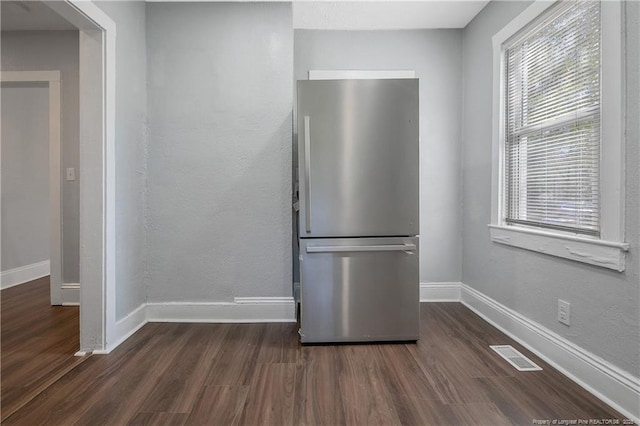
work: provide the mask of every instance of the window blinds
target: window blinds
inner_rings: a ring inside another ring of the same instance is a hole
[[[506,224],[518,224],[569,231],[599,237],[600,95],[600,3],[596,1],[562,1],[532,27],[517,35],[505,47],[505,129],[504,211]]]

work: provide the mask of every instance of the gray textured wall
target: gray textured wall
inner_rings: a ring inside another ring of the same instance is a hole
[[[461,201],[461,142],[460,137],[462,58],[462,30],[352,31],[295,30],[294,73],[295,80],[308,78],[308,71],[313,69],[414,70],[420,82],[420,280],[424,282],[456,282],[461,280]]]
[[[146,187],[147,161],[147,90],[146,81],[147,71],[146,54],[145,3],[141,1],[129,1],[125,2],[95,2],[115,21],[117,28],[116,76],[116,123],[115,146],[116,184],[116,319],[121,319],[146,301],[145,281],[146,277],[146,243],[145,218],[147,194]]]
[[[76,167],[77,181],[65,181],[63,176],[61,195],[62,199],[63,282],[72,283],[79,283],[79,181],[82,177],[79,171],[79,127],[78,92],[78,31],[6,31],[1,33],[1,58],[2,70],[9,71],[30,70],[61,70],[61,124],[62,166],[63,171],[68,167]],[[3,270],[7,266],[3,261]]]
[[[1,91],[2,119],[0,136],[2,156],[1,173],[1,196],[2,214],[1,233],[2,237],[1,249],[2,271],[21,267],[49,259],[50,246],[49,241],[50,218],[49,211],[49,92],[47,83],[3,83]]]
[[[293,41],[291,3],[148,3],[147,8],[149,147],[149,224],[148,228],[149,276],[148,300],[152,302],[175,301],[231,301],[234,296],[291,296],[291,154]]]
[[[639,303],[639,235],[638,120],[640,115],[638,111],[638,35],[637,2],[626,2],[629,9],[627,32],[632,42],[629,46],[627,69],[627,121],[628,131],[626,147],[626,240],[632,245],[627,257],[627,270],[622,273],[491,242],[487,226],[490,222],[491,198],[492,98],[492,36],[529,5],[523,2],[491,2],[464,30],[464,57],[463,186],[463,282],[477,290],[621,368],[637,376],[640,369],[638,348],[640,344]],[[567,327],[556,320],[557,298],[571,302],[571,327]]]

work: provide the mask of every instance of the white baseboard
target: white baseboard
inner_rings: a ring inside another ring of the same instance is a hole
[[[62,306],[80,306],[80,283],[65,283],[61,285],[62,295]]]
[[[125,317],[116,322],[115,339],[113,342],[107,342],[106,349],[93,351],[94,354],[107,354],[124,342],[147,323],[147,304],[143,303]]]
[[[295,303],[293,297],[236,297],[233,302],[213,302],[209,303],[185,302],[147,303],[141,305],[125,317],[116,322],[115,338],[113,343],[108,343],[106,349],[94,351],[93,354],[108,354],[131,336],[148,322],[225,323],[291,322],[295,322]]]
[[[236,297],[233,302],[225,302],[203,303],[187,302],[147,303],[147,318],[149,322],[195,322],[218,323],[245,323],[268,322],[295,322],[295,305],[293,297],[279,297],[275,298],[263,297],[250,297],[244,298]]]
[[[50,274],[50,261],[48,260],[43,261],[0,272],[0,288],[5,289],[31,281],[48,275]]]
[[[640,423],[640,379],[576,345],[559,335],[464,284],[461,284],[461,302],[485,320],[530,350],[569,378],[637,424]]]
[[[462,283],[458,282],[420,282],[420,302],[459,302],[461,297],[460,290]]]

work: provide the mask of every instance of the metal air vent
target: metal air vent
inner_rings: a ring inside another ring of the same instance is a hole
[[[543,369],[537,365],[517,350],[510,345],[491,345],[490,348],[492,349],[508,362],[515,367],[518,371],[536,371]]]

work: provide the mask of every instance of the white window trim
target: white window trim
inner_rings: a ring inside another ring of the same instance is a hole
[[[625,255],[629,247],[624,241],[624,204],[625,200],[624,181],[624,140],[623,87],[624,75],[622,26],[623,20],[622,2],[601,1],[602,45],[601,139],[602,141],[600,171],[601,215],[601,239],[592,238],[565,232],[507,225],[503,219],[504,125],[503,43],[553,5],[554,1],[537,0],[507,25],[493,37],[493,118],[492,171],[492,205],[490,231],[492,241],[620,271],[625,270]]]

